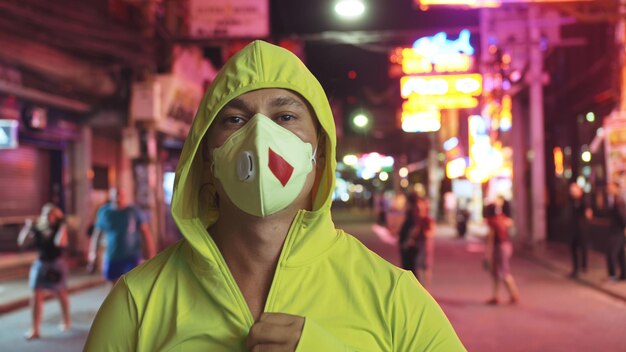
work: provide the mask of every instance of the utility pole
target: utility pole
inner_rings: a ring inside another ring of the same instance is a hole
[[[530,240],[531,245],[545,241],[547,232],[546,209],[545,145],[544,128],[543,89],[543,57],[540,46],[541,36],[541,32],[538,22],[540,15],[540,10],[538,6],[534,4],[529,4],[528,13],[528,25],[530,44],[529,76],[530,104],[530,128],[531,172],[532,207],[532,226]]]

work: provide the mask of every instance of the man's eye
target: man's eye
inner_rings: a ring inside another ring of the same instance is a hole
[[[245,121],[242,117],[238,116],[228,116],[227,118],[226,116],[225,122],[229,124],[239,125],[245,123]]]
[[[289,122],[294,120],[297,118],[293,115],[288,114],[284,114],[279,116],[278,116],[276,120],[279,122]]]

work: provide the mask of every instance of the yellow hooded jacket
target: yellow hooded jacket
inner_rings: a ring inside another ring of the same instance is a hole
[[[232,99],[250,91],[263,88],[283,88],[297,92],[311,104],[326,136],[326,164],[312,211],[300,210],[294,219],[285,241],[265,306],[265,312],[278,312],[306,317],[297,351],[464,351],[462,345],[441,309],[410,272],[396,268],[367,249],[355,238],[334,227],[330,212],[336,165],[335,156],[336,139],[333,119],[327,98],[320,84],[297,57],[285,49],[260,41],[255,41],[244,48],[225,64],[203,99],[183,149],[177,170],[171,213],[185,238],[121,278],[102,305],[91,328],[84,351],[245,351],[245,339],[254,321],[245,300],[216,245],[206,230],[220,216],[212,195],[214,191],[206,187],[206,168],[198,148],[209,126],[222,107]]]

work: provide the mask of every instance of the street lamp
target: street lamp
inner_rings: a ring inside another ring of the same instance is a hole
[[[365,11],[365,6],[361,0],[341,0],[336,3],[334,8],[336,13],[340,16],[347,19],[354,19],[360,17]]]
[[[592,157],[592,155],[590,151],[584,151],[581,155],[581,159],[585,162],[590,162]]]
[[[361,129],[365,128],[369,123],[369,119],[366,115],[362,114],[357,114],[357,115],[353,117],[353,124],[357,127]]]

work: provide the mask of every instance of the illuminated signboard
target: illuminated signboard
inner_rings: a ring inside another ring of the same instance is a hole
[[[13,149],[18,147],[18,129],[19,123],[15,120],[0,119],[0,149]]]
[[[459,75],[445,75],[423,76],[405,76],[400,79],[401,91],[401,96],[408,99],[412,94],[422,95],[433,95],[437,96],[450,95],[456,95],[477,96],[482,93],[482,76],[479,74],[463,74]]]
[[[425,74],[435,72],[439,73],[456,72],[466,72],[472,69],[474,49],[470,42],[470,30],[462,30],[456,40],[449,40],[446,33],[442,32],[436,34],[430,37],[424,37],[416,40],[411,48],[399,48],[392,52],[389,60],[393,63],[402,65],[402,72],[406,74]]]
[[[564,161],[563,152],[561,148],[556,146],[553,150],[553,154],[555,167],[555,174],[558,176],[563,176],[564,172]]]
[[[491,160],[491,155],[492,148],[489,133],[489,128],[484,118],[479,115],[473,115],[469,117],[468,124],[469,148],[469,152],[470,164],[466,171],[466,175],[469,180],[475,183],[482,183],[487,181],[492,176],[490,172],[494,167],[495,160]]]
[[[510,95],[504,95],[502,99],[501,106],[500,116],[499,127],[501,131],[507,131],[511,129],[512,125],[512,101]]]
[[[441,115],[439,110],[432,108],[429,110],[425,110],[422,106],[422,110],[417,110],[403,109],[401,117],[402,123],[402,130],[406,132],[431,132],[438,131],[441,127]]]
[[[446,176],[450,179],[454,179],[459,178],[465,175],[466,169],[466,162],[465,158],[456,158],[456,159],[449,161],[446,165]]]
[[[548,3],[579,2],[591,2],[595,0],[416,0],[417,3],[422,7],[434,6],[439,5],[458,6],[477,7],[498,7],[503,4],[526,3]]]
[[[493,177],[512,177],[512,149],[508,147],[503,148],[500,142],[492,143],[489,135],[490,129],[487,119],[479,115],[473,115],[469,117],[468,125],[469,139],[469,164],[465,173],[467,178],[474,183],[482,183],[487,181]]]
[[[470,30],[462,30],[457,39],[450,40],[445,32],[438,33],[433,36],[420,38],[415,41],[411,48],[397,48],[390,55],[391,66],[390,73],[394,77],[402,76],[400,80],[402,98],[406,99],[402,106],[402,111],[400,115],[402,129],[406,132],[427,132],[441,130],[441,109],[473,108],[478,105],[477,97],[482,94],[483,86],[482,76],[479,74],[465,73],[472,70],[474,49],[470,42]],[[442,75],[432,73],[447,73]]]
[[[424,109],[424,107],[433,106],[439,109],[457,109],[472,108],[478,106],[478,99],[474,97],[462,95],[452,96],[419,96],[415,95],[410,97],[403,105],[403,110],[414,109],[412,110]]]

